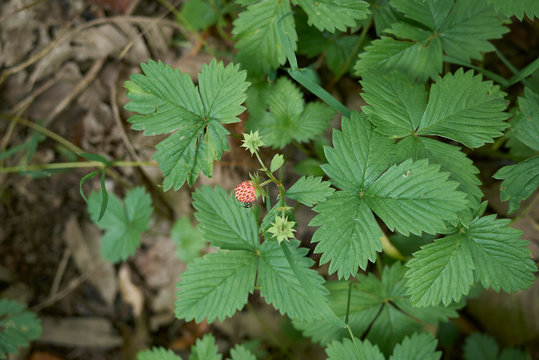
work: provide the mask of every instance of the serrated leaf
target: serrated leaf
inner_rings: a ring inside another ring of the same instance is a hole
[[[520,109],[523,116],[518,118],[518,120],[514,125],[513,134],[516,138],[527,146],[538,152],[539,150],[539,95],[528,88],[524,88],[524,95],[518,99]]]
[[[456,190],[458,183],[448,180],[449,173],[439,171],[439,165],[429,164],[427,160],[419,160],[415,162],[408,160],[398,165],[394,165],[378,178],[365,192],[364,199],[370,207],[384,222],[392,231],[395,229],[404,235],[413,234],[420,235],[422,231],[432,234],[442,232],[445,228],[444,222],[456,220],[456,213],[466,207],[465,194]]]
[[[308,268],[315,262],[305,256],[309,249],[298,247],[300,241],[292,240],[285,244],[289,248],[298,271],[310,286],[310,294],[301,284],[277,241],[266,241],[261,245],[258,272],[258,281],[260,288],[260,294],[282,314],[287,314],[290,318],[309,321],[322,317],[320,303],[327,304],[327,291],[323,286],[324,279],[314,270]]]
[[[245,347],[241,345],[236,345],[235,347],[231,349],[230,353],[231,357],[231,360],[256,360],[256,357]]]
[[[493,176],[495,178],[503,181],[500,187],[502,201],[509,201],[509,215],[520,207],[520,202],[528,198],[539,186],[539,156],[535,156],[515,165],[508,165],[498,170]]]
[[[175,303],[175,313],[177,318],[199,322],[206,318],[208,322],[213,322],[216,318],[222,321],[227,317],[231,316],[245,305],[249,294],[253,292],[257,265],[257,257],[254,252],[236,250],[234,251],[220,251],[208,254],[201,258],[196,259],[188,265],[187,270],[182,273],[178,286],[177,299]]]
[[[202,339],[197,339],[196,343],[191,349],[191,354],[188,360],[222,360],[222,354],[218,354],[218,350],[217,346],[215,342],[215,338],[210,334],[206,334]]]
[[[136,187],[128,192],[125,197],[123,205],[119,198],[111,193],[104,216],[98,221],[101,207],[101,196],[96,192],[91,193],[89,199],[88,210],[93,221],[97,226],[106,231],[102,239],[101,246],[101,253],[103,258],[114,263],[123,260],[134,254],[140,243],[140,234],[146,231],[151,220],[153,209],[150,195],[145,191],[144,187]]]
[[[40,337],[42,330],[41,323],[34,312],[28,310],[25,305],[8,299],[0,299],[0,359],[9,354],[16,354],[19,348],[28,346],[30,341],[36,340]]]
[[[370,73],[364,74],[361,83],[365,92],[362,95],[363,99],[370,105],[362,108],[376,126],[377,131],[387,136],[396,138],[405,136],[415,132],[427,105],[427,93],[424,85],[411,82],[403,73],[397,72],[391,72],[389,73]]]
[[[413,360],[417,359],[428,360],[439,360],[441,357],[441,352],[435,351],[437,344],[436,340],[430,333],[416,333],[409,337],[406,337],[401,343],[396,345],[392,355],[389,360]]]
[[[525,13],[532,21],[534,17],[539,18],[539,3],[534,0],[489,0],[487,1],[493,5],[496,11],[508,17],[512,16],[516,16],[521,22]]]
[[[220,125],[240,121],[237,117],[244,109],[241,105],[246,97],[245,93],[249,84],[245,81],[246,71],[240,71],[237,65],[230,64],[225,67],[222,62],[213,61],[208,65],[204,65],[199,76],[199,87],[194,85],[189,75],[162,63],[149,60],[148,64],[141,64],[144,74],[134,74],[125,86],[128,91],[127,95],[131,101],[125,109],[140,113],[128,119],[136,130],[145,130],[146,135],[162,134],[177,131],[156,146],[158,152],[154,155],[165,177],[163,189],[168,190],[171,186],[176,190],[187,181],[191,186],[202,171],[208,176],[212,175],[213,161],[220,158],[223,151],[228,150],[227,131]]]
[[[394,23],[398,21],[397,15],[395,11],[391,5],[389,0],[377,0],[377,6],[370,7],[373,14],[373,18],[376,31],[376,34],[379,36],[389,27]]]
[[[280,26],[286,38],[291,45],[293,50],[296,50],[297,35],[295,30],[293,17],[291,15],[290,1],[270,0],[250,4],[247,9],[239,14],[239,16],[234,22],[234,27],[232,31],[234,37],[237,41],[235,45],[239,50],[237,57],[244,67],[249,70],[250,74],[265,74],[281,65],[285,63],[286,57],[279,32]]]
[[[309,25],[313,25],[321,31],[326,30],[333,33],[336,29],[345,32],[347,27],[352,27],[356,26],[358,20],[366,19],[370,13],[369,8],[369,4],[360,0],[343,0],[339,1],[331,0],[320,0],[315,2],[308,0],[293,0],[294,4],[301,6],[308,16],[308,21]]]
[[[478,333],[474,333],[467,337],[463,349],[463,355],[465,360],[496,360],[498,353],[499,349],[498,345],[495,340],[491,337],[485,334]]]
[[[278,80],[267,97],[268,106],[270,111],[265,113],[258,119],[251,119],[247,124],[247,130],[259,130],[260,135],[265,143],[274,147],[283,147],[292,141],[305,142],[320,134],[327,128],[335,113],[331,108],[324,104],[315,102],[311,102],[305,106],[303,96],[298,88],[287,78],[282,77]]]
[[[359,115],[354,111],[350,119],[342,118],[342,131],[333,130],[333,147],[325,147],[324,149],[328,164],[322,166],[325,173],[330,177],[333,184],[344,190],[359,192],[372,184],[381,173],[388,168],[392,160],[392,140],[382,136],[375,132],[373,127],[365,115]]]
[[[182,358],[171,350],[159,347],[153,347],[152,349],[148,349],[143,351],[139,351],[137,354],[137,360],[181,360]]]
[[[179,259],[187,263],[199,257],[205,245],[205,242],[201,232],[191,224],[190,220],[186,217],[182,217],[176,221],[172,227],[170,236],[176,247],[176,253]]]
[[[494,86],[491,81],[482,81],[480,75],[474,76],[471,70],[464,73],[461,67],[455,74],[448,74],[438,80],[431,88],[427,106],[418,129],[418,135],[437,135],[458,141],[467,146],[473,148],[478,147],[488,142],[493,142],[493,138],[501,136],[503,131],[508,125],[504,120],[508,118],[508,114],[502,111],[506,108],[506,103],[498,86]]]
[[[377,347],[369,342],[369,340],[362,341],[355,337],[355,345],[350,338],[346,338],[341,342],[335,341],[327,346],[326,351],[329,360],[385,360],[384,356]]]
[[[205,239],[210,242],[214,246],[229,250],[243,250],[250,251],[259,247],[258,240],[258,226],[253,212],[240,206],[225,190],[220,187],[211,188],[207,186],[204,186],[193,193],[193,205],[196,210],[195,216],[200,223],[199,228]]]
[[[284,163],[284,159],[283,155],[279,154],[276,154],[272,159],[270,165],[270,171],[273,172],[274,172],[280,168]]]
[[[437,240],[432,244],[422,247],[407,264],[408,269],[406,276],[408,280],[407,287],[413,303],[418,306],[448,304],[453,300],[458,301],[463,295],[467,294],[473,282],[478,281],[485,287],[491,287],[498,292],[500,288],[508,292],[529,287],[534,279],[533,272],[537,270],[530,258],[530,251],[526,248],[527,242],[519,239],[521,235],[520,231],[507,227],[509,220],[505,219],[496,220],[494,215],[475,219],[468,229],[461,228],[457,233]]]
[[[376,258],[376,253],[382,250],[380,239],[383,235],[371,211],[365,201],[356,193],[345,191],[337,191],[327,200],[317,205],[314,209],[319,214],[310,222],[309,226],[321,226],[315,233],[311,241],[316,244],[315,253],[323,253],[320,261],[321,265],[331,261],[329,269],[330,274],[337,272],[340,279],[356,275],[358,267],[365,269],[369,261],[374,262]]]
[[[416,21],[432,30],[440,28],[450,11],[454,1],[438,0],[434,0],[427,2],[420,0],[391,0],[391,6],[403,13],[409,19]]]
[[[322,181],[322,177],[316,177],[312,176],[306,177],[302,177],[286,191],[286,196],[307,206],[313,206],[318,203],[326,200],[335,190],[330,187],[331,183],[326,181]]]

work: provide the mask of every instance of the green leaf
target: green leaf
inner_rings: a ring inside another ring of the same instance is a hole
[[[42,328],[41,323],[34,312],[29,311],[26,306],[18,302],[6,299],[0,299],[0,357],[3,358],[8,354],[17,354],[18,348],[27,347],[30,341],[38,339],[42,332]]]
[[[242,63],[242,66],[249,70],[250,74],[263,75],[285,63],[286,57],[279,32],[279,26],[295,51],[296,47],[297,36],[294,25],[294,20],[292,16],[285,16],[292,12],[289,1],[273,0],[268,0],[249,5],[247,9],[239,14],[239,16],[234,22],[234,27],[232,31],[234,37],[237,41],[236,46],[239,50],[236,58]]]
[[[218,349],[215,342],[215,338],[210,334],[206,334],[202,339],[197,339],[195,344],[191,349],[192,351],[189,360],[222,360],[222,355],[218,353]]]
[[[381,218],[391,231],[395,229],[405,236],[411,233],[420,235],[422,231],[432,234],[445,231],[445,221],[456,220],[456,212],[463,210],[466,206],[465,194],[456,190],[458,183],[448,180],[449,173],[439,172],[440,166],[431,164],[429,165],[427,160],[419,160],[415,162],[408,160],[398,165],[394,165],[378,178],[365,192],[364,199],[376,214]]]
[[[200,222],[199,228],[203,235],[205,240],[209,241],[214,246],[229,250],[242,250],[251,251],[259,247],[257,222],[253,212],[244,208],[220,187],[211,188],[207,186],[203,186],[193,194],[193,205],[196,210],[195,216]]]
[[[330,274],[337,272],[340,279],[356,275],[358,267],[365,269],[369,261],[374,262],[376,258],[376,253],[382,250],[380,239],[383,235],[371,211],[365,201],[359,197],[359,194],[347,191],[337,191],[327,200],[317,205],[314,210],[319,213],[308,225],[321,227],[315,232],[311,241],[316,244],[315,253],[322,253],[320,265],[330,262],[329,270]]]
[[[187,181],[191,186],[202,170],[207,177],[212,175],[213,161],[220,159],[223,151],[228,150],[227,131],[221,124],[240,121],[237,117],[244,109],[241,105],[246,97],[245,93],[249,84],[245,81],[246,71],[239,71],[238,65],[229,64],[225,67],[222,62],[213,61],[208,65],[203,65],[198,88],[193,83],[189,75],[162,63],[149,60],[148,64],[141,64],[144,74],[133,74],[131,80],[125,83],[131,102],[126,105],[126,109],[139,113],[128,120],[136,130],[144,130],[147,135],[165,134],[173,131],[177,131],[156,146],[158,151],[154,156],[165,177],[163,186],[166,191],[172,186],[176,190]]]
[[[363,190],[373,183],[380,175],[384,171],[388,168],[392,161],[393,141],[376,133],[365,115],[358,115],[355,111],[350,118],[342,118],[342,131],[333,130],[333,147],[324,147],[328,165],[322,165],[324,172],[330,177],[333,184],[344,190],[358,192]]]
[[[232,360],[256,360],[256,357],[245,347],[241,345],[236,345],[235,347],[231,349],[230,353],[231,357]]]
[[[539,95],[528,88],[524,88],[524,96],[520,97],[518,101],[521,112],[523,116],[518,118],[518,121],[514,124],[513,135],[520,141],[529,147],[536,151],[539,151]]]
[[[137,360],[181,360],[182,358],[171,350],[159,347],[153,347],[152,349],[148,349],[143,351],[139,351],[137,354]]]
[[[270,165],[270,170],[272,173],[279,169],[284,163],[284,159],[283,155],[279,154],[276,154],[273,158]]]
[[[440,28],[451,9],[454,1],[435,0],[427,2],[420,0],[391,0],[391,6],[392,6],[404,14],[409,19],[416,21],[430,29],[434,30]]]
[[[179,259],[187,263],[190,262],[196,258],[200,257],[201,251],[204,248],[205,244],[202,233],[191,224],[190,220],[186,217],[182,217],[175,222],[171,230],[171,238],[176,247],[176,253]]]
[[[496,220],[494,215],[474,219],[469,229],[462,228],[456,233],[437,240],[432,244],[422,247],[406,265],[410,269],[406,272],[408,292],[414,304],[419,306],[432,305],[437,305],[441,302],[446,305],[453,301],[458,301],[463,295],[467,294],[471,286],[475,281],[479,281],[485,287],[491,287],[498,292],[501,287],[504,291],[509,292],[527,288],[534,282],[533,272],[537,270],[530,258],[530,252],[526,247],[528,242],[520,239],[521,232],[507,226],[510,220],[506,219]]]
[[[322,177],[316,177],[312,176],[308,177],[303,176],[295,184],[286,191],[286,196],[307,206],[313,206],[320,202],[325,201],[334,191],[334,189],[330,187],[331,183],[326,181],[322,181]]]
[[[410,337],[406,337],[401,343],[396,345],[390,360],[413,360],[417,359],[428,360],[439,360],[441,356],[441,352],[435,351],[437,344],[436,340],[430,333],[422,333],[420,334],[414,334]]]
[[[390,5],[390,0],[377,0],[376,3],[377,6],[372,6],[371,10],[373,14],[373,18],[376,31],[376,34],[379,36],[389,27],[394,23],[398,21],[397,15],[394,9]]]
[[[415,132],[427,105],[427,93],[424,85],[411,82],[402,72],[391,72],[389,73],[370,73],[364,74],[361,83],[365,92],[361,96],[370,105],[362,107],[363,111],[368,115],[370,120],[376,125],[376,130],[382,134],[391,137],[398,138],[406,136]]]
[[[385,358],[378,348],[378,347],[372,344],[368,340],[362,341],[358,338],[354,338],[356,345],[348,338],[344,338],[342,342],[335,341],[328,345],[326,352],[328,356],[328,360],[384,360]]]
[[[504,120],[508,118],[508,114],[502,111],[506,108],[506,103],[498,86],[494,86],[491,81],[482,81],[480,76],[474,76],[471,70],[464,73],[461,67],[455,74],[448,74],[438,80],[431,88],[427,107],[422,117],[418,130],[419,135],[437,135],[458,141],[467,146],[473,148],[478,147],[488,142],[493,142],[493,138],[501,136],[503,131],[508,125]]]
[[[539,3],[534,0],[489,0],[487,1],[493,5],[496,11],[508,17],[516,16],[521,22],[525,13],[532,21],[534,17],[539,18]]]
[[[178,286],[177,299],[175,305],[175,313],[177,318],[199,322],[206,318],[208,322],[213,322],[216,318],[222,321],[227,317],[231,316],[245,305],[249,294],[253,292],[257,263],[257,257],[254,252],[237,250],[235,251],[220,251],[208,254],[201,258],[196,259],[188,265],[187,270],[182,273]]]
[[[345,32],[347,27],[355,27],[358,20],[366,19],[370,13],[369,8],[369,4],[363,1],[353,0],[343,0],[339,1],[331,0],[322,0],[314,2],[309,0],[293,0],[293,3],[302,7],[309,17],[308,24],[313,25],[321,31],[326,30],[333,33],[336,29]]]
[[[303,96],[298,88],[288,79],[283,77],[278,79],[275,85],[268,96],[269,112],[266,112],[260,119],[251,119],[247,124],[247,130],[259,130],[260,135],[265,143],[274,147],[283,147],[292,141],[305,142],[322,133],[328,126],[334,115],[334,111],[330,108],[322,103],[312,102],[305,106]]]
[[[153,209],[150,195],[145,191],[144,187],[136,187],[128,192],[125,197],[123,205],[115,194],[110,194],[109,204],[103,217],[99,220],[99,215],[102,202],[97,192],[91,192],[89,199],[88,210],[93,221],[97,226],[106,231],[101,243],[101,253],[103,258],[114,263],[121,261],[134,254],[140,243],[140,234],[146,231],[151,220]]]
[[[491,337],[485,334],[478,333],[474,333],[469,336],[466,339],[463,350],[463,355],[465,360],[496,360],[498,357],[499,347],[495,340]]]
[[[218,14],[215,8],[211,5],[205,1],[195,0],[188,0],[183,3],[181,11],[181,20],[185,19],[191,25],[193,29],[198,31],[205,30],[214,24],[218,21]],[[178,16],[178,21],[181,25],[182,22]]]
[[[495,178],[503,181],[500,186],[501,196],[501,200],[505,201],[509,200],[509,215],[520,207],[520,202],[528,198],[539,186],[539,156],[535,156],[517,164],[506,166],[498,170],[493,176]]]
[[[282,314],[287,314],[291,319],[308,320],[319,319],[323,315],[320,310],[320,303],[326,304],[327,291],[323,286],[324,279],[314,270],[308,268],[315,262],[306,256],[308,249],[298,247],[300,241],[292,240],[282,244],[289,248],[300,275],[310,286],[310,293],[301,284],[296,273],[290,264],[277,241],[265,241],[262,245],[260,250],[261,254],[258,267],[258,281],[260,288],[260,294]]]

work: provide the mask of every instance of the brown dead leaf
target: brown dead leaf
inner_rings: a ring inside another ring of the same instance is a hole
[[[43,329],[42,335],[37,342],[62,346],[75,347],[112,348],[121,346],[123,342],[121,337],[115,331],[111,323],[108,319],[96,317],[90,318],[75,317],[63,318],[41,317]]]
[[[125,302],[131,305],[135,317],[139,317],[142,312],[144,302],[144,298],[141,289],[134,284],[131,279],[131,272],[127,264],[124,263],[120,268],[118,275],[118,280],[120,288],[120,292]]]

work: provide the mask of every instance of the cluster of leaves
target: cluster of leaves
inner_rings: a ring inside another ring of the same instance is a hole
[[[37,339],[41,335],[42,329],[41,323],[34,312],[27,310],[26,306],[15,301],[4,299],[0,299],[0,359],[6,358],[8,354],[17,354],[18,348],[28,346],[29,342]]]

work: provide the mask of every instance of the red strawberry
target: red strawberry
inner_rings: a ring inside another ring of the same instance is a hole
[[[252,181],[248,180],[244,181],[235,187],[234,192],[236,199],[240,202],[245,204],[245,207],[250,207],[252,203],[256,200],[256,186]]]

